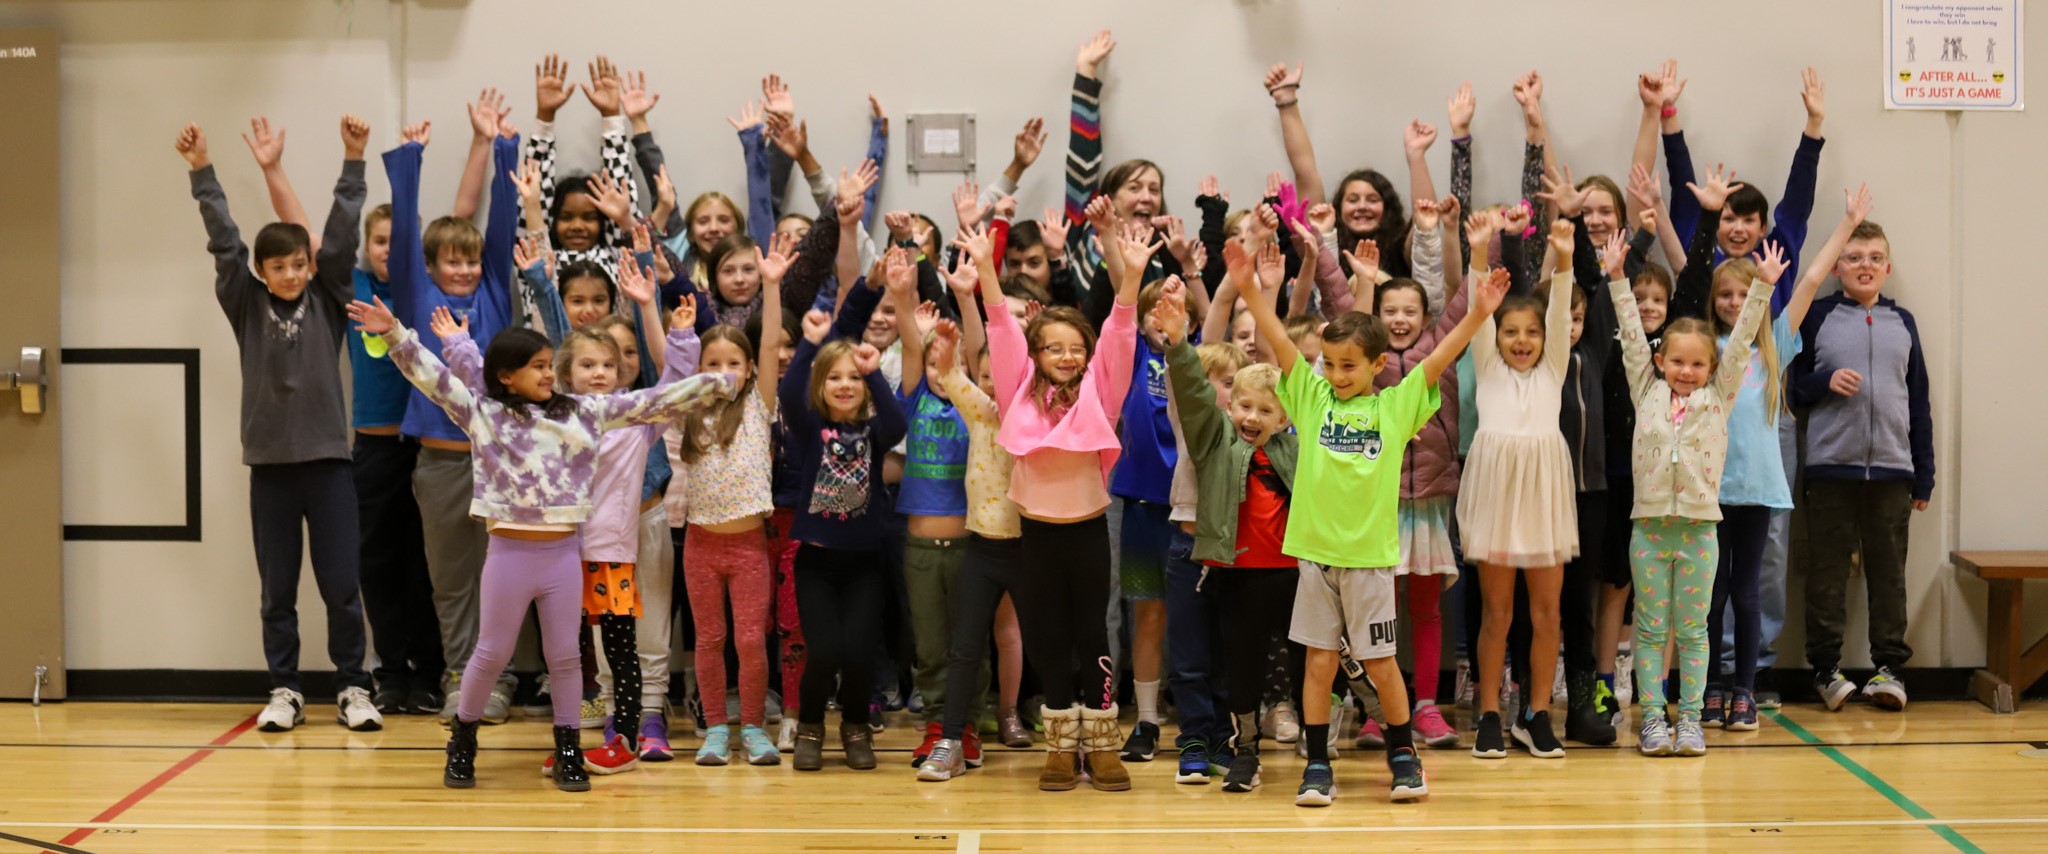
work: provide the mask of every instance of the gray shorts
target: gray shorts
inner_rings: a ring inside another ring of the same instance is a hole
[[[1397,648],[1396,571],[1391,568],[1353,568],[1331,567],[1302,559],[1289,634],[1291,640],[1312,648],[1328,650],[1346,649],[1353,660],[1360,661],[1394,657]]]

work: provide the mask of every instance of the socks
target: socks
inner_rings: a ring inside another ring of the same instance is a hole
[[[1308,755],[1308,761],[1312,763],[1329,763],[1328,750],[1329,724],[1324,724],[1303,724],[1301,738],[1305,742]]]
[[[1387,749],[1390,753],[1396,750],[1406,749],[1413,753],[1412,726],[1412,722],[1397,725],[1389,724],[1383,724],[1382,728],[1386,742]]]
[[[1425,707],[1435,705],[1435,701],[1428,699],[1416,700],[1413,709],[1418,712]]]
[[[1157,681],[1134,681],[1135,696],[1138,706],[1138,719],[1143,722],[1148,722],[1156,725],[1162,722],[1157,708],[1161,682]]]

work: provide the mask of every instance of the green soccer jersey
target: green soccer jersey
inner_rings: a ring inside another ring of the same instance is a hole
[[[1335,567],[1392,567],[1400,561],[1398,502],[1405,446],[1440,405],[1438,386],[1425,382],[1421,371],[1412,371],[1393,388],[1340,401],[1325,378],[1300,357],[1278,385],[1279,400],[1300,436],[1300,454],[1283,548],[1288,555]]]

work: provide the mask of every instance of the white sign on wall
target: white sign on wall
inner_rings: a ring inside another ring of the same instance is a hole
[[[2022,83],[2023,0],[1887,0],[1884,7],[1886,108],[1933,110],[2023,110]]]

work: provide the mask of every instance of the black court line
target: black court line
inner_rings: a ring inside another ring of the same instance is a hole
[[[79,744],[0,742],[0,748],[174,750],[210,749],[221,752],[246,751],[346,751],[445,752],[444,745],[402,746],[288,745],[273,746],[250,744],[221,746],[165,744]],[[1845,749],[1888,747],[1945,747],[2025,745],[2048,750],[2048,742],[2009,739],[2003,740],[1928,741],[1856,743],[1804,742],[1710,745],[1710,751],[1776,749],[1814,749],[1826,747]],[[1568,746],[1568,752],[1587,751],[1635,751],[1634,746],[1616,745],[1596,746],[1573,743]],[[1040,754],[1044,748],[995,748],[984,745],[984,754]],[[553,747],[493,746],[492,751],[552,753]],[[1469,751],[1462,747],[1445,750],[1424,750],[1424,757],[1433,754],[1450,756]],[[872,752],[911,754],[914,748],[875,747]],[[1378,753],[1382,750],[1353,750],[1358,753]],[[839,752],[837,748],[826,747],[826,752]]]
[[[0,832],[0,840],[8,841],[58,854],[92,854],[92,852],[55,843],[42,841],[3,832]]]

